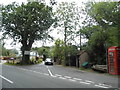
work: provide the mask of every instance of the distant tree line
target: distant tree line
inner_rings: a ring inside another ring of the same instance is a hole
[[[16,56],[18,53],[19,52],[15,49],[6,49],[0,40],[0,56],[9,56],[16,57]]]

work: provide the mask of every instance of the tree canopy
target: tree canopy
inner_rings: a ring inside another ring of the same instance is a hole
[[[21,3],[23,4],[19,5],[15,3],[10,4],[6,6],[3,6],[2,11],[3,21],[2,25],[3,29],[2,29],[4,33],[3,35],[10,35],[8,36],[14,39],[14,41],[20,42],[22,45],[21,49],[22,51],[23,56],[23,60],[29,61],[29,56],[25,55],[24,56],[24,51],[30,51],[31,47],[35,40],[41,40],[45,38],[50,38],[52,37],[48,34],[50,30],[49,29],[53,23],[54,21],[53,15],[52,12],[52,8],[42,3],[38,2],[28,2],[27,4]]]
[[[62,33],[63,35],[64,33],[64,42],[66,43],[70,43],[71,41],[75,42],[76,32],[77,31],[78,31],[80,27],[79,23],[80,25],[81,13],[81,8],[77,6],[75,2],[69,2],[71,3],[67,2],[61,2],[58,6],[55,12],[55,17],[57,18],[57,22],[56,26],[61,28],[59,30],[58,32]]]
[[[84,5],[86,5],[86,9],[85,7],[84,11],[87,15],[87,16],[84,22],[88,22],[86,23],[88,24],[84,23],[84,27],[80,30],[83,36],[89,40],[87,44],[86,50],[89,52],[91,58],[93,59],[91,60],[99,64],[105,64],[106,62],[106,57],[107,59],[106,55],[107,51],[106,51],[108,47],[113,46],[120,46],[119,42],[120,42],[119,38],[120,36],[120,30],[118,29],[120,25],[119,21],[120,13],[120,3],[118,2],[88,2]]]

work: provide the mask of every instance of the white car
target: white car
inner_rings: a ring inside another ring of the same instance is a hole
[[[53,65],[52,59],[50,58],[46,58],[45,63],[45,65]]]

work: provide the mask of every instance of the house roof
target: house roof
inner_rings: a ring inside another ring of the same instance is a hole
[[[86,53],[86,50],[82,50],[80,51],[79,51],[77,55],[82,55],[85,51]]]

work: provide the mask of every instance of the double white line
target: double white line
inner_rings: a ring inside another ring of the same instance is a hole
[[[9,82],[10,83],[14,83],[12,81],[6,78],[1,75],[0,76],[1,78]]]

